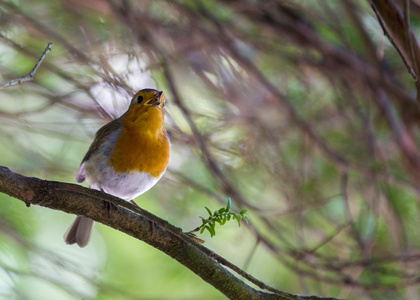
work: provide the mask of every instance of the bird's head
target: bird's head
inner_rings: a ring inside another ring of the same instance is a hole
[[[161,134],[164,130],[164,116],[163,109],[166,100],[163,92],[153,89],[142,89],[134,95],[127,112],[121,117],[124,127],[133,129],[134,131],[155,134]]]
[[[136,107],[137,109],[142,108],[144,108],[141,110],[148,110],[148,108],[152,108],[154,107],[160,109],[162,109],[165,105],[165,100],[166,102],[165,96],[164,96],[162,91],[160,91],[153,89],[143,89],[136,93],[132,99],[130,104],[130,108],[132,107]]]

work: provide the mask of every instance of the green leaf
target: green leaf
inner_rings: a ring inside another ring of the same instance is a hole
[[[210,223],[210,226],[206,226],[206,227],[209,232],[211,236],[211,237],[215,236],[214,223]]]
[[[205,208],[209,214],[209,216],[212,216],[212,214],[209,208],[205,206]]]
[[[214,232],[215,227],[215,223],[214,222],[209,224],[210,226],[213,230]]]
[[[230,211],[231,205],[231,198],[228,198],[227,206],[226,207],[226,211]]]
[[[226,208],[221,208],[216,210],[212,213],[210,209],[205,206],[205,208],[209,215],[207,219],[200,216],[202,223],[199,227],[199,233],[201,234],[207,230],[212,238],[216,233],[215,228],[217,222],[221,226],[225,225],[227,221],[233,220],[237,221],[239,228],[241,225],[241,220],[243,219],[248,223],[248,218],[246,214],[247,210],[245,208],[239,212],[230,212],[231,204],[231,200],[229,197]]]

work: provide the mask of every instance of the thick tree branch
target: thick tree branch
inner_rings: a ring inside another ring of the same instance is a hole
[[[146,211],[136,207],[125,201],[104,193],[73,184],[43,180],[31,177],[26,177],[11,171],[5,167],[0,167],[0,192],[4,193],[25,202],[27,206],[34,204],[73,214],[82,215],[132,236],[147,243],[170,256],[194,272],[229,298],[240,299],[334,299],[309,296],[294,295],[279,291],[274,294],[255,290],[236,277],[219,263],[221,258],[208,249],[192,240],[178,228]],[[104,210],[102,201],[108,201],[118,206],[118,210],[114,210],[111,214]],[[156,223],[153,232],[150,231],[150,220]],[[134,212],[140,210],[142,215]],[[231,263],[224,261],[225,265]]]

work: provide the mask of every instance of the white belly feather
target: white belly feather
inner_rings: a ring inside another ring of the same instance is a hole
[[[118,136],[119,136],[120,130],[118,130],[111,133],[106,140],[100,147],[99,151],[95,151],[89,159],[81,165],[79,173],[84,173],[87,181],[93,189],[101,190],[107,193],[126,200],[131,200],[142,194],[155,185],[163,174],[156,178],[144,172],[134,172],[116,173],[110,164],[108,160],[113,149],[112,149]]]

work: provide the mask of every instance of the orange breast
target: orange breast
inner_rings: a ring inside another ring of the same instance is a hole
[[[146,111],[141,110],[135,111],[129,111],[122,117],[123,129],[117,141],[113,152],[109,159],[116,172],[127,172],[134,171],[145,172],[156,178],[161,176],[166,169],[169,161],[170,151],[170,144],[163,126],[163,113],[160,109],[153,107]]]

